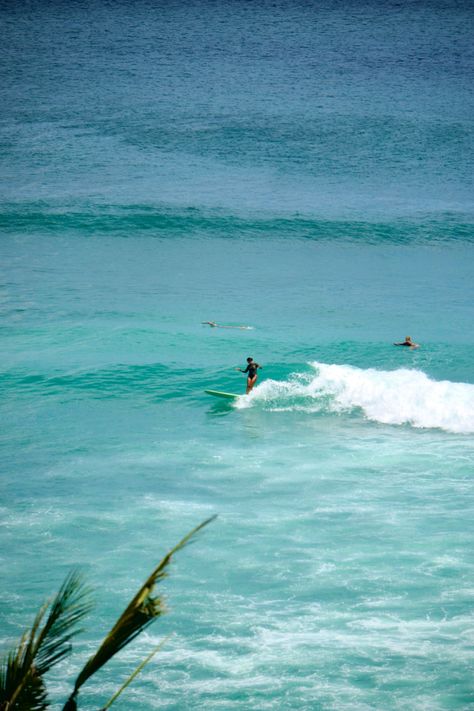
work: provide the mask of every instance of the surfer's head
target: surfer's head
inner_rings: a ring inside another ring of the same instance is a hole
[[[253,358],[251,357],[247,357],[247,359],[246,359],[248,363],[252,362],[253,360]]]

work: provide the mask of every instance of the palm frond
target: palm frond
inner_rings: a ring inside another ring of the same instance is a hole
[[[48,707],[46,692],[44,686],[38,678],[34,666],[34,651],[36,634],[47,608],[46,603],[37,614],[30,630],[24,633],[17,647],[10,651],[2,661],[0,668],[0,710],[7,711],[11,709],[29,708],[33,711],[42,711]]]
[[[29,673],[20,677],[19,670],[14,668],[15,664],[13,659],[9,658],[7,664],[7,694],[0,694],[0,707],[1,711],[44,711],[49,708],[49,704],[46,689],[43,678],[35,673],[34,667],[31,667]],[[9,693],[9,686],[14,686],[13,693]],[[19,694],[14,694],[17,688]]]
[[[163,599],[159,596],[152,596],[155,585],[167,576],[167,569],[174,554],[186,546],[197,533],[217,517],[212,516],[196,527],[189,533],[173,548],[166,554],[133,598],[103,641],[96,654],[91,657],[77,677],[72,694],[62,711],[72,711],[76,708],[75,699],[81,686],[116,654],[134,639],[158,617],[164,613],[165,609]]]
[[[72,636],[78,632],[76,625],[92,609],[88,599],[89,592],[83,585],[77,572],[72,572],[67,577],[57,595],[50,604],[46,603],[37,614],[31,629],[22,636],[17,648],[9,653],[0,668],[0,708],[11,710],[27,709],[33,711],[42,711],[48,707],[46,691],[43,680],[44,674],[68,654],[71,648],[69,643]],[[50,608],[45,622],[43,623],[48,607]]]
[[[77,625],[92,609],[89,589],[83,585],[80,575],[77,571],[73,571],[67,577],[56,597],[52,601],[48,617],[38,639],[35,663],[39,673],[44,674],[70,652],[70,639],[79,632]]]

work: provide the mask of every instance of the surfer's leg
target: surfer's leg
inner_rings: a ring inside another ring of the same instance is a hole
[[[246,394],[247,394],[252,390],[255,383],[257,379],[257,375],[256,375],[252,378],[248,378],[247,381],[247,385]]]

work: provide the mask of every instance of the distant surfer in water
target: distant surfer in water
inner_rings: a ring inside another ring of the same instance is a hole
[[[419,344],[413,342],[410,336],[406,336],[404,342],[396,343],[394,343],[394,345],[399,346],[404,346],[412,348],[410,349],[415,349],[419,347]]]
[[[247,383],[246,394],[248,394],[253,388],[257,380],[257,369],[262,368],[259,364],[254,361],[252,357],[247,357],[247,366],[245,370],[238,368],[235,369],[243,373],[247,373]]]
[[[254,327],[241,325],[240,326],[224,325],[220,325],[213,321],[206,321],[201,324],[208,325],[211,327],[216,328],[239,329],[250,330]]]

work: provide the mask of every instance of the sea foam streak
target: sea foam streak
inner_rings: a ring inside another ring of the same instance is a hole
[[[312,412],[343,412],[360,408],[368,419],[387,424],[408,424],[418,428],[438,428],[455,433],[474,433],[474,385],[447,381],[434,381],[420,370],[402,369],[391,371],[358,368],[351,366],[319,363],[315,361],[310,364],[317,374],[295,374],[285,381],[266,380],[252,392],[249,398],[241,398],[235,406],[241,408],[260,403],[269,406],[274,410],[298,410]]]

